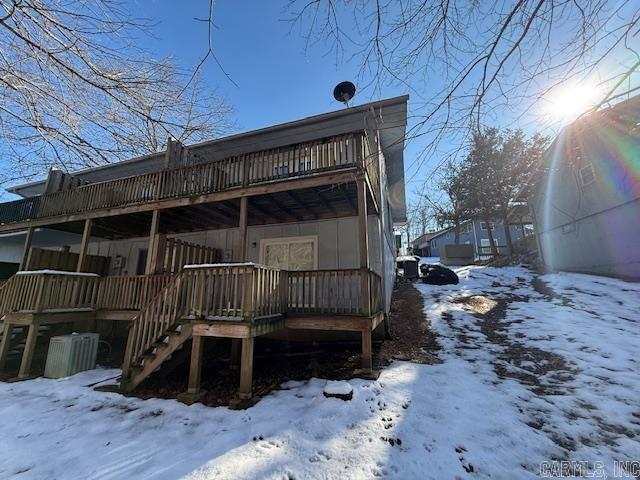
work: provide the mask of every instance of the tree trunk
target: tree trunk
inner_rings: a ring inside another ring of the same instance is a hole
[[[456,245],[458,245],[460,241],[460,222],[458,221],[456,221],[454,225],[454,241]]]
[[[487,224],[487,231],[489,239],[491,250],[492,256],[497,258],[498,254],[498,250],[493,237],[492,227],[493,225],[491,221],[487,218],[484,219],[486,226]]]
[[[514,250],[513,249],[513,243],[512,239],[509,225],[507,215],[503,215],[503,225],[505,236],[507,246],[508,254],[513,254]]]

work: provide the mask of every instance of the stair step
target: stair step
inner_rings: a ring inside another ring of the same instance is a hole
[[[160,341],[162,342],[156,342],[152,344],[152,348],[159,349],[167,348],[168,346],[168,344],[164,342]]]
[[[147,353],[142,354],[142,358],[143,358],[146,360],[154,360],[157,356],[156,354],[151,352],[147,352]]]

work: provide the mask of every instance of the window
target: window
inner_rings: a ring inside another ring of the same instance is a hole
[[[595,182],[595,172],[592,164],[589,163],[579,169],[579,175],[582,187],[587,186]]]
[[[487,229],[487,223],[485,222],[481,222],[480,227],[481,225],[481,230],[486,231]],[[490,223],[490,226],[491,230],[494,230],[495,228],[493,224],[494,223]]]

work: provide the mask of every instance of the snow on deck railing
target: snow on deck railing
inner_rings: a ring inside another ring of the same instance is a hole
[[[41,270],[25,271],[20,271],[16,272],[16,275],[60,275],[81,276],[86,276],[97,277],[101,276],[95,273],[81,272],[62,271],[58,270],[45,269]]]
[[[198,264],[194,264],[184,265],[183,269],[208,268],[225,267],[246,267],[250,266],[263,267],[271,268],[270,267],[252,262],[245,262],[241,263],[216,263]]]

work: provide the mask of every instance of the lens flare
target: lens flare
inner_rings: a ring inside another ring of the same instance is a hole
[[[598,87],[588,84],[574,85],[565,85],[556,90],[546,99],[545,114],[554,122],[570,123],[582,114],[598,104],[603,97],[603,93]]]
[[[640,101],[635,99],[622,106],[586,116],[564,128],[549,152],[548,174],[545,182],[541,223],[543,232],[550,232],[540,241],[544,243],[545,263],[556,269],[579,268],[585,259],[577,257],[563,242],[582,243],[597,236],[598,250],[590,261],[594,268],[607,266],[609,273],[634,278],[639,275],[638,266],[629,261],[629,252],[637,240],[637,222],[640,217],[634,216],[632,203],[640,197],[640,113]],[[586,188],[581,187],[577,171],[586,164],[592,165],[595,182]],[[570,225],[562,234],[558,233],[561,224]]]

